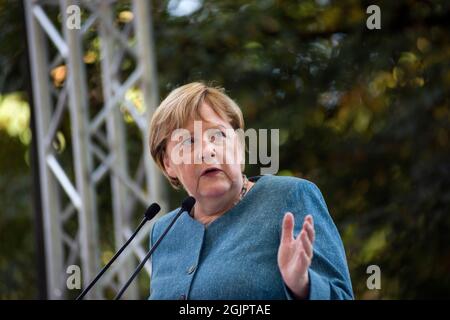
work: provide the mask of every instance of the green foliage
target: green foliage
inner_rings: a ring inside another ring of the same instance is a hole
[[[17,138],[12,139],[0,130],[1,162],[0,187],[0,202],[1,206],[0,213],[0,299],[32,299],[37,297],[35,252],[34,229],[32,217],[31,194],[31,175],[25,161],[25,155],[26,149]]]
[[[229,94],[242,106],[248,127],[281,129],[281,172],[307,178],[317,183],[323,192],[331,213],[344,237],[356,298],[405,298],[448,297],[450,285],[449,232],[450,171],[449,132],[450,45],[448,39],[449,4],[443,1],[413,3],[406,1],[384,2],[380,4],[382,15],[382,29],[372,31],[365,28],[365,9],[369,4],[364,1],[323,1],[321,5],[314,1],[291,2],[265,1],[248,3],[241,1],[206,1],[202,9],[189,17],[177,18],[168,16],[162,7],[157,7],[155,21],[157,49],[160,80],[163,95],[180,84],[199,79],[211,80],[227,89]],[[366,268],[371,264],[379,264],[382,274],[382,290],[370,293],[366,287]],[[251,168],[255,175],[258,168]]]

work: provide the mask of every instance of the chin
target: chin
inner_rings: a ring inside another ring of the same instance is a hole
[[[202,197],[219,197],[226,193],[226,192],[230,190],[231,185],[227,182],[223,181],[210,181],[212,182],[205,183],[201,186],[200,193]]]

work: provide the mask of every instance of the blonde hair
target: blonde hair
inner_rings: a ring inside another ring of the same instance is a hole
[[[200,106],[204,103],[208,104],[221,118],[229,122],[233,129],[240,129],[244,130],[244,122],[242,113],[240,108],[230,97],[225,94],[225,90],[220,87],[212,87],[200,82],[193,82],[174,89],[160,104],[153,115],[150,123],[149,134],[149,144],[151,156],[167,178],[172,186],[177,189],[181,185],[178,179],[169,176],[165,170],[164,159],[168,140],[174,130],[184,127],[190,119],[201,119],[200,110]]]

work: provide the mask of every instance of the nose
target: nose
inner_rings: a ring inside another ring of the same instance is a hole
[[[202,160],[205,161],[208,159],[214,158],[216,155],[215,145],[211,142],[206,139],[205,139],[203,143],[203,149]]]
[[[216,157],[216,151],[214,143],[213,143],[207,139],[203,139],[201,146],[201,150],[197,150],[197,158],[203,162],[207,162]]]

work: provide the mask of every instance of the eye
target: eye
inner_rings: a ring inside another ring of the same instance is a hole
[[[185,146],[190,146],[195,143],[194,137],[190,136],[192,137],[189,137],[184,140],[183,139],[182,145]]]
[[[210,138],[211,142],[219,142],[223,141],[226,136],[226,134],[220,130],[217,130],[212,134]]]

